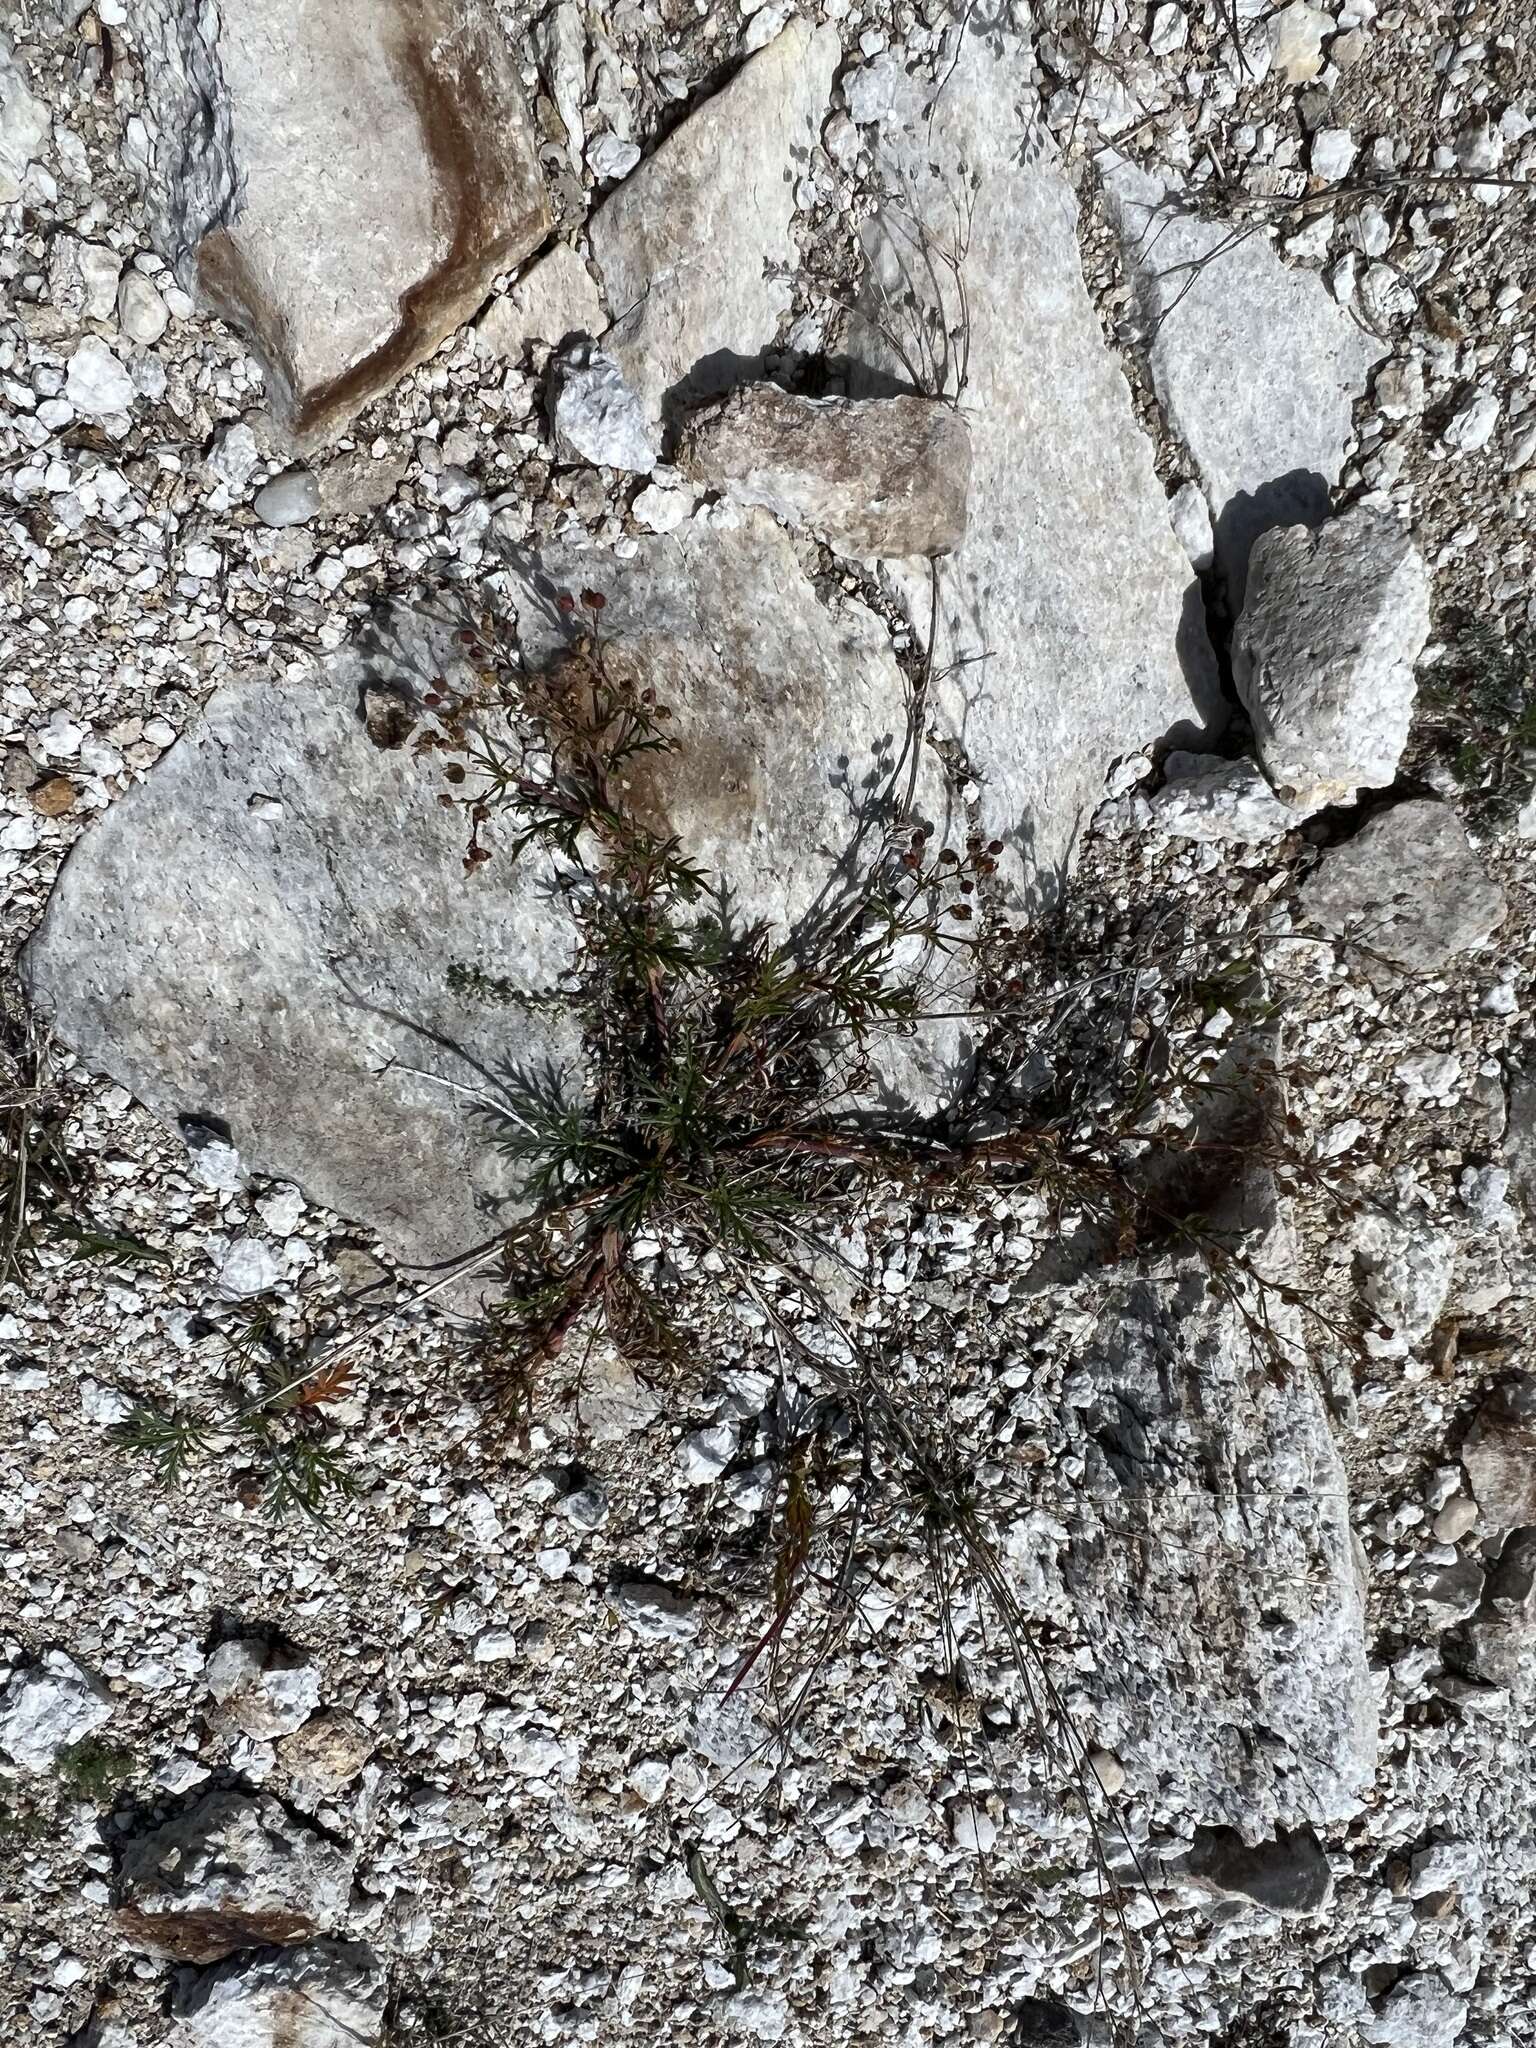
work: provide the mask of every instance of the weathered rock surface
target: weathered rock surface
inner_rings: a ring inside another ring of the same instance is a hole
[[[962,163],[977,181],[965,268],[970,373],[963,395],[973,447],[968,533],[941,577],[935,721],[959,741],[978,779],[983,829],[1006,843],[1005,875],[1027,905],[1054,896],[1113,759],[1168,732],[1189,739],[1216,708],[1215,674],[1196,581],[1176,537],[1119,367],[1107,349],[1081,277],[1074,198],[1048,139],[1020,106],[1021,49],[1006,38],[996,54],[973,23],[929,123],[920,82],[905,80],[900,111],[881,123],[879,164],[890,188],[903,196],[867,230],[867,322],[853,340],[868,369],[858,390],[881,393],[908,382],[896,352],[877,330],[939,314],[941,334],[961,324],[958,304],[913,305],[914,209],[943,249],[954,243],[956,191],[931,165]],[[914,621],[927,630],[928,570],[899,576]],[[933,366],[951,393],[959,362]]]
[[[1514,1192],[1531,1221],[1536,1222],[1536,1069],[1520,1068],[1511,1073],[1507,1088],[1507,1108],[1504,1144]]]
[[[445,786],[436,759],[400,742],[432,725],[419,700],[435,677],[466,675],[450,631],[400,613],[309,681],[278,686],[257,675],[222,688],[148,781],[125,793],[67,861],[25,965],[34,997],[67,1042],[167,1120],[222,1118],[249,1169],[300,1183],[313,1198],[375,1227],[402,1256],[427,1262],[453,1257],[488,1238],[509,1181],[477,1098],[512,1061],[571,1060],[576,1032],[547,1009],[526,1013],[456,991],[457,969],[546,993],[574,960],[574,927],[545,901],[548,873],[537,862],[499,863],[493,877],[465,874],[466,819],[437,801]]]
[[[554,364],[552,375],[552,418],[558,452],[566,459],[607,466],[630,473],[647,474],[655,467],[659,451],[658,439],[638,397],[625,382],[619,365],[611,354],[586,342],[578,342]]]
[[[1362,2023],[1359,2039],[1371,2048],[1457,2048],[1464,2038],[1468,2007],[1466,1999],[1455,1994],[1440,1974],[1433,1971],[1412,1971],[1400,1976],[1381,1999],[1374,2013]]]
[[[570,245],[561,241],[527,270],[508,291],[498,297],[476,323],[476,339],[484,349],[516,363],[531,343],[542,343],[555,347],[574,334],[595,338],[603,333],[608,323],[600,295],[585,262]]]
[[[835,31],[794,19],[726,85],[687,118],[607,199],[589,223],[590,246],[614,327],[605,339],[653,420],[661,420],[667,402],[715,394],[755,374],[792,300],[788,284],[772,272],[793,262],[796,164],[816,144],[840,50]]]
[[[1173,750],[1164,761],[1165,783],[1148,801],[1151,825],[1170,836],[1199,842],[1265,844],[1275,840],[1302,821],[1306,813],[1281,802],[1258,769],[1247,758],[1228,759]]]
[[[377,1736],[363,1722],[342,1710],[318,1714],[280,1741],[278,1747],[286,1795],[301,1808],[309,1811],[338,1797],[357,1776],[377,1746]]]
[[[1220,1895],[1245,1899],[1279,1913],[1311,1913],[1326,1904],[1332,1892],[1332,1875],[1328,1860],[1312,1829],[1279,1830],[1274,1838],[1250,1845],[1230,1828],[1199,1828],[1185,1858],[1184,1873]]]
[[[1471,1673],[1481,1680],[1505,1688],[1520,1697],[1529,1697],[1536,1679],[1536,1528],[1526,1527],[1512,1533],[1489,1577],[1481,1606],[1462,1632],[1460,1656]]]
[[[1232,659],[1236,688],[1253,722],[1257,752],[1271,782],[1286,801],[1306,808],[1352,801],[1358,789],[1390,786],[1406,744],[1416,691],[1414,667],[1428,637],[1430,583],[1425,563],[1393,511],[1361,504],[1317,530],[1298,525],[1265,534],[1253,545],[1244,608],[1235,628]]]
[[[1493,1390],[1479,1409],[1461,1451],[1461,1460],[1480,1513],[1480,1524],[1493,1531],[1536,1526],[1536,1377],[1525,1373]]]
[[[768,383],[747,386],[690,419],[680,444],[677,465],[698,482],[725,491],[739,503],[763,507],[790,523],[811,527],[842,552],[857,557],[938,556],[952,552],[964,535],[971,457],[969,431],[959,411],[940,402],[915,396],[865,400],[796,397]]]
[[[1424,1214],[1366,1209],[1355,1226],[1354,1245],[1360,1296],[1369,1311],[1404,1348],[1422,1340],[1434,1327],[1445,1306],[1456,1262],[1456,1240]]]
[[[483,0],[344,0],[322,9],[301,0],[225,0],[216,11],[189,0],[141,0],[135,16],[144,76],[151,91],[159,239],[185,283],[245,333],[263,362],[275,407],[299,444],[312,445],[332,435],[475,310],[496,276],[526,255],[547,233],[548,211],[528,110],[512,47]]]
[[[1327,930],[1406,968],[1432,972],[1484,942],[1505,919],[1505,892],[1482,869],[1452,808],[1429,799],[1402,803],[1371,818],[1349,842],[1331,849],[1300,891],[1305,915]]]
[[[1097,1669],[1083,1675],[1100,1740],[1133,1765],[1138,1778],[1206,1823],[1235,1829],[1246,1841],[1353,1813],[1373,1776],[1377,1728],[1341,1462],[1300,1344],[1297,1312],[1269,1294],[1265,1306],[1278,1338],[1278,1354],[1258,1345],[1237,1304],[1214,1285],[1201,1261],[1190,1257],[1115,1283],[1066,1392],[1086,1464],[1060,1565],[1070,1599],[1091,1624]],[[1293,1264],[1288,1231],[1280,1218],[1243,1247],[1257,1271],[1286,1274]]]
[[[1098,159],[1103,188],[1151,333],[1149,370],[1171,427],[1192,456],[1215,522],[1217,558],[1236,603],[1243,595],[1246,560],[1255,537],[1273,526],[1319,521],[1327,515],[1329,486],[1337,481],[1352,428],[1352,406],[1388,346],[1365,333],[1328,292],[1320,276],[1287,266],[1262,234],[1235,237],[1230,223],[1197,219],[1186,198],[1109,150]]]
[[[371,2048],[382,2036],[387,1989],[386,1974],[374,1954],[362,1944],[319,1941],[288,1950],[261,1950],[200,1973],[177,1986],[168,2048]]]
[[[39,1772],[51,1769],[62,1752],[90,1736],[112,1717],[112,1700],[105,1687],[63,1651],[49,1650],[37,1666],[17,1674],[0,1697],[0,1750],[21,1770]]]
[[[690,857],[723,882],[735,918],[793,928],[847,883],[861,881],[870,843],[860,826],[887,791],[906,731],[906,688],[881,621],[854,599],[823,604],[800,565],[791,541],[764,512],[749,510],[718,520],[697,517],[674,533],[652,538],[627,562],[588,550],[549,549],[512,594],[525,656],[544,662],[564,646],[568,628],[549,602],[551,593],[589,587],[605,597],[601,631],[608,656],[634,665],[668,708],[674,751],[653,757],[631,777],[630,801],[678,836]],[[948,824],[943,783],[925,754],[918,817],[941,830]]]
[[[128,1940],[153,1952],[192,1962],[215,1962],[241,1948],[302,1942],[332,1930],[348,1909],[353,1858],[320,1833],[291,1820],[275,1799],[215,1790],[178,1817],[128,1842],[119,1871],[118,1926]]]
[[[204,1676],[209,1690],[231,1725],[253,1740],[266,1741],[290,1734],[301,1727],[318,1706],[321,1679],[317,1668],[301,1656],[255,1638],[235,1638],[218,1645],[206,1661]]]

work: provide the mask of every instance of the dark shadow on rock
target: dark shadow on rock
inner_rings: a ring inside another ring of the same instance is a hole
[[[1330,512],[1330,494],[1326,479],[1315,471],[1297,469],[1271,481],[1253,492],[1238,492],[1222,510],[1214,525],[1216,558],[1226,581],[1233,618],[1241,609],[1251,548],[1261,535],[1275,528],[1299,524],[1315,527],[1325,524]]]

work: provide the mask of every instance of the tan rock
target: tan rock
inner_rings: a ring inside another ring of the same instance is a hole
[[[736,502],[763,507],[783,520],[811,527],[846,554],[858,557],[938,556],[951,552],[964,537],[971,458],[970,435],[960,412],[945,403],[914,395],[864,400],[796,397],[768,383],[745,387],[690,420],[679,450],[678,466],[700,483],[725,490]]]

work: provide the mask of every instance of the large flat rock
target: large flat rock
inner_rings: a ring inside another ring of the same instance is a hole
[[[798,169],[817,141],[839,56],[837,32],[796,19],[687,119],[607,199],[590,222],[589,241],[614,327],[604,340],[655,420],[687,398],[717,393],[756,374],[791,303],[791,288],[780,273],[796,259],[792,227]]]
[[[476,1101],[451,1087],[482,1089],[509,1064],[575,1058],[578,1034],[565,1018],[455,992],[465,968],[536,994],[550,989],[574,958],[572,922],[545,899],[549,876],[528,860],[466,875],[464,814],[443,808],[441,758],[371,738],[361,711],[362,690],[370,681],[409,709],[438,672],[455,673],[449,633],[403,613],[373,644],[349,650],[312,681],[280,686],[257,674],[223,688],[149,778],[118,800],[68,859],[24,965],[35,999],[67,1043],[163,1117],[223,1120],[248,1167],[296,1181],[325,1205],[375,1227],[398,1255],[427,1262],[456,1256],[490,1236],[508,1178]]]
[[[1086,1466],[1066,1517],[1071,1535],[1060,1562],[1065,1587],[1094,1642],[1094,1668],[1079,1681],[1092,1703],[1097,1735],[1161,1804],[1256,1840],[1278,1828],[1345,1819],[1357,1811],[1374,1775],[1377,1727],[1343,1470],[1293,1309],[1234,1274],[1230,1290],[1192,1256],[1114,1278],[1067,1391]],[[1244,1247],[1255,1269],[1285,1280],[1295,1257],[1282,1216]],[[1256,1310],[1269,1317],[1277,1342],[1255,1342]]]
[[[792,541],[765,511],[725,509],[646,542],[628,561],[587,550],[549,549],[524,574],[512,597],[525,658],[541,662],[559,650],[571,629],[550,599],[587,588],[604,595],[600,630],[611,659],[622,660],[669,710],[673,751],[649,757],[633,775],[630,801],[679,838],[687,854],[721,883],[735,924],[769,923],[787,933],[864,881],[879,844],[879,824],[905,785],[892,786],[907,731],[907,689],[883,623],[863,604],[841,593],[823,601],[802,567]],[[945,787],[934,758],[924,749],[916,822],[947,826]]]
[[[1218,561],[1237,604],[1243,595],[1247,556],[1257,535],[1277,526],[1318,523],[1326,516],[1351,433],[1352,411],[1373,365],[1389,351],[1333,300],[1318,273],[1286,266],[1266,236],[1233,223],[1199,218],[1189,197],[1110,151],[1099,158],[1103,189],[1152,337],[1148,361],[1154,388],[1170,424],[1193,460],[1213,518]]]
[[[1115,758],[1168,733],[1187,740],[1215,713],[1217,684],[1197,584],[1174,534],[1124,377],[1103,339],[1081,275],[1075,198],[1028,103],[1028,53],[1009,35],[971,26],[934,107],[914,80],[880,130],[881,158],[892,200],[866,233],[870,275],[854,345],[867,366],[860,387],[877,392],[920,382],[936,396],[953,391],[963,358],[969,369],[961,400],[974,446],[968,532],[941,574],[935,711],[980,778],[982,825],[1009,847],[1011,878],[1024,904],[1036,908],[1057,893],[1081,826]],[[915,625],[927,629],[927,569],[903,579]],[[963,299],[944,261],[964,238]]]
[[[332,435],[478,308],[498,272],[522,260],[546,234],[550,219],[527,102],[511,46],[486,0],[224,0],[216,10],[192,0],[136,0],[131,20],[149,90],[155,164],[151,206],[181,277],[246,335],[265,367],[273,405],[297,442],[309,445]]]

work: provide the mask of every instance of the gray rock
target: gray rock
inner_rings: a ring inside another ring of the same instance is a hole
[[[687,1641],[697,1634],[702,1618],[698,1599],[678,1588],[661,1583],[636,1581],[616,1584],[608,1590],[608,1603],[635,1634],[645,1639]]]
[[[319,1941],[286,1950],[260,1950],[199,1973],[177,1985],[167,2048],[370,2048],[382,2039],[387,1991],[387,1976],[373,1952],[361,1944]]]
[[[119,1869],[117,1925],[128,1941],[151,1952],[199,1963],[215,1962],[241,1948],[304,1942],[333,1928],[347,1912],[354,1858],[320,1833],[290,1819],[275,1799],[215,1790],[173,1820],[128,1841]]]
[[[1165,785],[1148,800],[1152,825],[1168,836],[1202,842],[1268,844],[1299,824],[1307,814],[1281,802],[1254,764],[1245,758],[1230,760],[1175,750],[1164,760]]]
[[[141,346],[151,346],[163,336],[169,323],[169,313],[164,299],[154,282],[138,270],[130,269],[123,274],[117,295],[117,312],[120,329],[128,339]]]
[[[549,215],[515,49],[484,0],[348,0],[319,11],[300,0],[225,0],[216,11],[191,0],[144,0],[135,20],[138,53],[149,89],[158,239],[184,283],[245,333],[265,366],[272,408],[300,446],[322,443],[425,356],[484,300],[497,273],[520,261],[547,233]]]
[[[1438,1972],[1411,1972],[1398,1978],[1360,2027],[1359,2039],[1371,2048],[1455,2048],[1462,2040],[1468,2012],[1467,2001],[1453,1993]]]
[[[1425,563],[1393,512],[1361,504],[1316,531],[1300,525],[1265,534],[1255,543],[1250,560],[1246,600],[1234,634],[1232,660],[1236,688],[1253,721],[1257,751],[1270,780],[1286,801],[1308,807],[1351,802],[1359,788],[1384,788],[1393,782],[1408,735],[1416,691],[1414,667],[1428,637],[1430,583]]]
[[[51,118],[45,105],[31,93],[6,41],[0,38],[0,205],[8,205],[20,198],[26,173],[49,132]]]
[[[312,679],[277,686],[257,674],[223,687],[147,781],[129,790],[79,843],[65,866],[25,965],[34,998],[74,1050],[172,1123],[189,1112],[224,1120],[249,1170],[299,1184],[312,1199],[373,1226],[394,1252],[422,1263],[455,1257],[487,1239],[511,1182],[485,1106],[511,1062],[567,1064],[578,1050],[575,1028],[546,1008],[519,1010],[517,991],[547,992],[575,960],[573,925],[545,901],[550,872],[536,860],[465,874],[466,817],[437,801],[446,786],[434,756],[399,741],[435,730],[419,696],[438,675],[467,688],[472,677],[449,629],[401,612]],[[511,1006],[466,989],[464,973],[505,991]],[[377,708],[372,736],[362,716],[365,685]]]
[[[791,303],[790,286],[775,272],[793,263],[796,166],[815,144],[826,112],[839,51],[836,31],[794,19],[724,87],[694,112],[605,201],[588,226],[592,256],[615,325],[606,340],[654,423],[669,398],[711,396],[754,374]]]
[[[0,1699],[0,1748],[18,1769],[37,1773],[51,1769],[63,1751],[86,1739],[110,1719],[114,1706],[105,1686],[61,1650],[46,1651],[39,1665],[16,1674]]]
[[[106,343],[94,336],[86,336],[75,348],[66,370],[64,395],[77,412],[91,418],[102,418],[127,412],[134,402],[134,386],[127,370]]]
[[[972,22],[929,122],[921,83],[908,79],[900,113],[881,123],[879,165],[886,189],[899,194],[866,230],[865,317],[850,344],[868,368],[856,388],[874,394],[911,381],[901,362],[921,363],[934,335],[968,329],[970,371],[963,398],[973,449],[968,531],[960,550],[942,568],[933,714],[942,731],[959,741],[978,781],[981,829],[1006,845],[1002,878],[1026,905],[1038,907],[1056,894],[1112,761],[1164,733],[1189,739],[1215,710],[1218,695],[1198,587],[1177,540],[1118,364],[1106,347],[1081,276],[1074,196],[1047,137],[1020,107],[1021,47]],[[943,250],[954,252],[958,173],[936,175],[932,164],[963,166],[976,183],[964,274],[965,316],[953,291],[914,302],[914,212]],[[896,576],[919,634],[929,619],[929,573],[926,565]],[[930,364],[926,389],[953,391],[959,361]]]
[[[1471,849],[1452,808],[1426,798],[1402,803],[1371,818],[1349,842],[1330,849],[1300,892],[1304,914],[1322,928],[1405,968],[1431,973],[1485,941],[1506,917],[1505,892],[1487,876]]]
[[[795,397],[768,383],[745,387],[690,420],[679,447],[678,466],[700,483],[726,492],[739,503],[761,506],[790,523],[812,527],[843,553],[858,557],[936,556],[951,553],[964,536],[971,458],[970,435],[960,412],[943,403],[914,396],[864,400]]]
[[[1235,235],[1232,223],[1198,219],[1184,194],[1167,188],[1110,150],[1098,158],[1104,193],[1152,335],[1149,356],[1153,384],[1174,431],[1192,457],[1215,521],[1217,559],[1236,603],[1242,599],[1247,558],[1254,539],[1270,527],[1324,518],[1352,431],[1352,406],[1388,345],[1365,334],[1314,273],[1287,266],[1262,233]]]
[[[1457,1659],[1476,1679],[1505,1688],[1518,1699],[1529,1699],[1536,1690],[1536,1528],[1521,1528],[1511,1535],[1487,1579],[1483,1602],[1460,1635]]]
[[[1325,1905],[1332,1893],[1332,1875],[1328,1860],[1312,1829],[1281,1830],[1272,1838],[1249,1845],[1231,1828],[1200,1828],[1184,1860],[1184,1873],[1223,1897],[1246,1899],[1277,1913],[1311,1913]]]
[[[1233,1828],[1249,1840],[1355,1813],[1375,1774],[1376,1716],[1342,1466],[1314,1377],[1304,1360],[1298,1312],[1267,1289],[1261,1301],[1275,1334],[1275,1348],[1258,1344],[1249,1317],[1260,1301],[1253,1280],[1238,1278],[1235,1299],[1193,1255],[1117,1276],[1067,1387],[1068,1426],[1085,1459],[1059,1569],[1078,1612],[1093,1616],[1093,1668],[1076,1679],[1091,1700],[1096,1739],[1136,1764],[1137,1780],[1209,1825]],[[1283,1215],[1241,1241],[1251,1271],[1283,1277],[1294,1271],[1294,1248]]]
[[[1524,1373],[1495,1389],[1481,1404],[1461,1450],[1461,1460],[1484,1527],[1494,1532],[1536,1525],[1536,1376]]]
[[[659,440],[636,393],[625,383],[619,364],[611,354],[586,342],[578,342],[558,359],[552,369],[552,417],[558,453],[568,460],[578,460],[633,473],[649,474],[658,462]]]
[[[320,1675],[315,1666],[299,1655],[256,1638],[235,1638],[218,1645],[206,1660],[203,1678],[228,1722],[252,1740],[266,1741],[294,1733],[314,1713],[320,1698]]]
[[[575,333],[596,339],[609,325],[600,295],[585,262],[569,244],[561,242],[530,267],[510,290],[498,297],[476,323],[476,339],[486,351],[517,363],[530,343],[541,342],[555,347]]]
[[[1455,1265],[1456,1241],[1426,1216],[1369,1209],[1363,1212],[1355,1228],[1354,1245],[1360,1296],[1372,1315],[1405,1344],[1417,1343],[1431,1332],[1444,1309]]]
[[[317,479],[309,470],[297,468],[285,472],[267,483],[257,493],[252,505],[257,517],[267,527],[280,528],[304,524],[319,514],[322,508],[320,488]]]
[[[639,1380],[632,1367],[606,1344],[595,1344],[585,1358],[577,1391],[576,1416],[584,1435],[594,1444],[616,1443],[649,1427],[663,1411],[662,1398]]]

